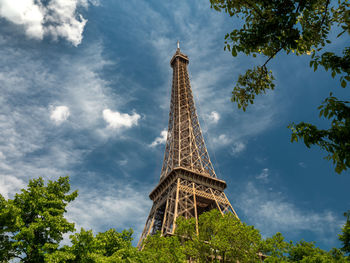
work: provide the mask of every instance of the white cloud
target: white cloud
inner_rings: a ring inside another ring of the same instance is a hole
[[[234,142],[232,147],[231,148],[231,153],[233,156],[237,156],[238,154],[242,152],[246,149],[246,145],[242,142]]]
[[[68,107],[66,106],[57,106],[54,108],[52,108],[50,118],[52,120],[57,124],[55,125],[59,125],[62,123],[67,120],[70,115],[70,112]]]
[[[213,111],[209,114],[211,115],[206,115],[208,116],[208,120],[210,123],[217,124],[220,119],[220,114],[218,112],[214,111]]]
[[[168,134],[167,130],[163,130],[162,132],[161,130],[160,137],[157,137],[150,145],[150,147],[154,147],[161,144],[165,144],[165,143],[167,139],[167,132]]]
[[[249,182],[244,190],[238,197],[237,203],[247,219],[249,217],[249,224],[253,224],[255,226],[266,236],[270,236],[278,232],[288,232],[289,235],[294,235],[300,231],[310,231],[322,238],[329,238],[329,236],[335,237],[343,221],[335,216],[332,211],[315,212],[311,210],[303,210],[287,200],[281,193],[277,193],[269,192],[264,189],[259,189],[251,182]],[[262,174],[266,174],[264,170]]]
[[[264,170],[263,168],[261,172],[257,177],[256,175],[256,179],[261,180],[267,180],[267,179],[269,175],[269,170],[268,168],[264,168]]]
[[[244,142],[240,141],[238,141],[234,138],[230,137],[225,134],[222,134],[217,137],[212,137],[211,141],[210,142],[210,146],[214,146],[212,147],[217,148],[223,147],[229,145],[231,145],[231,149],[230,152],[232,156],[236,156],[238,155],[246,149],[246,145]]]
[[[103,109],[103,116],[104,120],[108,123],[108,127],[112,129],[118,129],[124,127],[129,128],[138,124],[138,120],[140,119],[140,115],[134,112],[132,115],[127,114],[118,112],[119,111],[114,112],[109,109],[105,109],[104,111]]]
[[[226,145],[232,142],[232,139],[227,136],[228,135],[222,134],[217,137],[213,137],[212,141],[214,145],[214,147],[217,146],[221,146]]]
[[[117,161],[118,165],[123,166],[127,165],[128,164],[128,160],[126,159],[122,159],[124,160],[119,160]]]
[[[24,187],[25,185],[26,184],[22,181],[24,180],[19,179],[14,176],[5,176],[4,174],[0,174],[0,194],[6,199],[13,196],[14,193],[19,189]]]
[[[51,0],[47,1],[39,0],[2,0],[0,3],[0,16],[16,24],[24,26],[27,36],[38,39],[42,39],[46,35],[51,35],[55,40],[59,37],[65,38],[75,46],[79,45],[82,40],[82,34],[87,20],[75,11],[81,6],[87,8],[88,4],[87,0]]]
[[[120,182],[114,183],[109,182],[108,185],[103,184],[93,189],[87,188],[80,188],[78,198],[69,205],[67,209],[67,219],[76,223],[76,229],[79,231],[81,227],[88,229],[92,229],[97,232],[100,231],[105,231],[112,226],[118,230],[132,228],[135,232],[134,236],[137,243],[137,239],[140,235],[146,221],[146,218],[151,207],[152,203],[148,198],[148,193],[146,189],[137,188],[136,190],[134,186]]]
[[[6,63],[0,66],[0,150],[1,154],[0,163],[1,192],[10,196],[20,190],[20,185],[11,183],[11,176],[26,183],[30,179],[39,177],[54,180],[61,176],[69,175],[73,177],[80,172],[75,168],[85,161],[84,156],[105,140],[108,132],[101,117],[102,110],[116,105],[123,106],[132,98],[130,88],[128,93],[119,96],[109,88],[109,83],[98,74],[104,66],[111,64],[101,56],[103,48],[99,42],[78,50],[75,56],[61,54],[53,69],[42,60],[36,51],[31,52],[12,46],[11,40],[0,36],[0,56]],[[56,129],[51,121],[64,121],[67,116],[68,109],[52,107],[48,109],[47,105],[53,105],[58,106],[69,105],[71,125],[63,129]],[[100,131],[106,131],[103,137],[100,136]],[[35,100],[28,100],[28,97],[39,98]],[[113,139],[124,139],[122,135]]]

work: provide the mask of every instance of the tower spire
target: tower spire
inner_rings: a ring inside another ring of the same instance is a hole
[[[176,219],[179,215],[186,218],[195,217],[198,234],[198,216],[202,213],[214,209],[218,209],[222,214],[230,212],[237,216],[225,194],[226,182],[217,178],[206,148],[200,127],[192,93],[187,67],[189,60],[188,56],[180,52],[179,41],[177,43],[177,49],[170,62],[173,72],[173,76],[169,118],[167,138],[162,169],[159,183],[149,195],[150,199],[153,200],[153,205],[147,219],[145,227],[138,243],[138,247],[142,249],[142,241],[150,234],[154,234],[158,231],[163,235],[170,235],[174,234],[176,226]]]

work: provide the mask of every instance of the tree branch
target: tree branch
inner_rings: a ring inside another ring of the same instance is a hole
[[[13,257],[18,258],[22,260],[25,259],[19,256],[14,254],[15,255],[10,255]]]
[[[269,61],[281,51],[285,46],[285,44],[283,44],[279,49],[275,51],[275,53],[268,58],[262,66],[263,67],[265,67]],[[296,16],[299,11],[300,6],[300,2],[299,2],[295,12]],[[327,0],[327,4],[326,8],[327,8],[329,0]]]
[[[327,0],[324,13],[320,26],[321,29],[322,25],[324,22],[327,14],[328,8],[330,1],[331,0]]]
[[[255,5],[250,2],[251,1],[246,1],[246,4],[252,8],[253,10],[254,8],[254,11],[261,17],[259,18],[263,18],[263,16],[259,9],[258,9],[254,6]]]
[[[284,44],[283,46],[279,48],[279,49],[275,51],[275,53],[268,58],[262,66],[263,67],[265,67],[268,62],[279,52],[284,48]]]

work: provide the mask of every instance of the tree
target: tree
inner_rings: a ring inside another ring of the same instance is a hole
[[[265,263],[290,263],[294,262],[309,263],[325,263],[350,262],[350,258],[344,255],[339,249],[333,248],[329,252],[316,247],[314,242],[307,242],[303,240],[296,243],[285,241],[281,233],[277,233],[273,236],[262,239],[259,231],[252,226],[248,226],[231,214],[222,215],[218,210],[213,210],[208,212],[201,214],[198,221],[198,235],[194,218],[186,219],[180,216],[176,221],[176,226],[175,235],[165,237],[158,234],[152,236],[148,236],[144,242],[143,257],[144,262],[185,262],[189,259],[193,262],[260,262],[263,257]]]
[[[67,221],[63,216],[67,204],[75,199],[77,195],[77,191],[70,193],[69,177],[62,177],[55,181],[51,181],[45,186],[42,178],[31,180],[27,188],[15,195],[14,199],[6,199],[0,195],[0,262],[8,262],[14,259],[21,262],[78,263],[150,263],[185,262],[189,259],[193,262],[261,262],[261,258],[265,257],[264,262],[300,262],[305,263],[350,262],[350,256],[344,256],[343,252],[349,253],[350,228],[349,213],[346,214],[347,220],[339,237],[343,244],[341,250],[334,248],[328,252],[316,247],[313,242],[300,241],[296,244],[285,242],[282,234],[278,233],[270,238],[262,239],[258,230],[242,222],[230,213],[223,215],[217,210],[213,210],[200,215],[198,221],[198,229],[194,218],[186,219],[182,217],[177,218],[175,235],[165,237],[158,234],[148,236],[144,242],[142,252],[132,246],[132,229],[124,230],[119,233],[114,228],[94,235],[92,230],[82,230],[70,236],[70,245],[59,245],[63,238],[63,234],[74,230],[74,224]]]
[[[261,244],[261,251],[266,257],[264,262],[269,263],[284,263],[291,262],[314,263],[329,263],[346,262],[350,262],[348,257],[344,257],[342,252],[338,249],[334,248],[328,252],[316,247],[314,242],[307,242],[302,240],[294,244],[290,241],[291,242],[285,242],[283,237],[281,233],[278,233],[270,238],[266,238]]]
[[[348,212],[344,213],[344,215],[347,219],[346,218],[346,222],[342,228],[342,234],[339,235],[339,239],[342,243],[343,245],[344,246],[340,249],[344,252],[348,254],[350,254],[350,209]]]
[[[60,242],[63,238],[63,234],[74,230],[74,224],[67,221],[63,216],[66,211],[66,205],[77,197],[77,190],[69,194],[70,186],[68,177],[61,177],[56,181],[51,181],[45,186],[42,178],[30,180],[27,189],[22,189],[20,193],[15,195],[14,199],[5,200],[0,194],[0,255],[3,262],[7,262],[12,259],[17,258],[24,262],[44,262],[45,254],[50,254],[57,250]]]
[[[336,53],[324,50],[332,44],[329,38],[331,30],[341,30],[337,37],[348,37],[350,33],[350,2],[346,0],[333,1],[329,0],[288,0],[284,1],[250,0],[210,0],[211,7],[218,11],[224,11],[232,17],[240,18],[245,21],[240,29],[234,29],[225,36],[225,48],[235,57],[239,52],[256,57],[259,53],[267,58],[264,64],[247,70],[245,74],[239,76],[236,85],[233,90],[231,100],[245,111],[248,105],[254,103],[255,96],[275,88],[273,73],[267,67],[268,63],[279,53],[302,55],[310,55],[310,66],[316,71],[319,65],[329,72],[334,79],[338,74],[341,87],[345,88],[350,80],[350,47],[345,47],[342,52]],[[348,101],[339,100],[331,95],[320,108],[320,115],[331,120],[330,129],[319,129],[314,125],[306,123],[293,124],[289,126],[292,130],[292,142],[302,139],[307,147],[318,145],[330,154],[325,158],[332,160],[335,165],[335,172],[340,173],[350,167],[350,106]]]
[[[177,263],[186,262],[186,256],[185,252],[186,248],[182,245],[179,236],[171,236],[167,237],[161,236],[158,232],[157,234],[148,236],[144,242],[144,246],[142,252],[143,257],[144,261],[142,262],[146,262],[153,263],[151,262],[164,263],[172,262]]]
[[[56,250],[56,252],[46,255],[45,260],[50,263],[74,263],[97,262],[101,263],[124,262],[144,262],[141,257],[142,256],[132,244],[131,245],[133,231],[131,229],[127,230],[123,230],[120,234],[114,228],[102,233],[98,233],[95,237],[91,229],[87,231],[82,228],[80,232],[70,236],[71,246],[66,245],[61,248]]]
[[[261,238],[259,231],[252,226],[249,226],[242,222],[236,217],[230,213],[222,215],[218,210],[214,209],[209,212],[200,215],[198,221],[198,227],[199,235],[194,231],[191,232],[190,240],[186,241],[188,247],[194,248],[197,252],[194,256],[203,262],[207,262],[208,257],[220,258],[222,262],[252,262],[258,260],[259,249]],[[188,227],[182,227],[187,225],[182,222],[184,218],[179,218],[179,226],[175,232],[181,236],[185,236],[189,231],[183,231],[184,229],[188,229]],[[192,229],[195,229],[195,221],[192,220],[188,223],[192,224]]]
[[[259,250],[261,239],[259,231],[254,228],[243,223],[230,213],[222,216],[220,212],[214,209],[199,216],[198,223],[199,234],[197,236],[196,225],[194,218],[188,219],[180,217],[176,220],[176,226],[175,236],[167,237],[162,237],[159,235],[150,236],[146,239],[143,253],[155,254],[153,262],[185,262],[189,258],[195,262],[238,262],[255,262],[259,260]]]

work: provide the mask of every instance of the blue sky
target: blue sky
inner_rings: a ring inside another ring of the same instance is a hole
[[[167,128],[171,86],[171,70],[169,62],[176,49],[176,41],[180,39],[182,51],[190,57],[189,72],[201,125],[212,162],[219,178],[228,182],[226,193],[241,220],[258,228],[265,237],[281,231],[288,240],[316,241],[319,246],[326,249],[339,245],[337,236],[344,221],[342,214],[350,207],[348,186],[350,182],[349,172],[339,175],[335,174],[332,164],[322,158],[327,154],[316,148],[307,149],[302,143],[290,143],[290,131],[286,128],[290,122],[308,121],[326,128],[327,122],[318,118],[317,106],[332,92],[340,98],[348,98],[348,93],[322,69],[315,73],[308,67],[309,57],[279,55],[269,64],[276,77],[277,90],[260,97],[245,113],[230,102],[230,95],[239,73],[263,62],[264,58],[253,59],[242,54],[235,58],[223,50],[225,34],[240,22],[210,9],[209,1],[126,1],[50,0],[40,7],[31,0],[0,0],[0,193],[9,199],[32,178],[55,179],[69,174],[73,189],[79,189],[79,197],[69,206],[67,216],[77,227],[92,228],[96,233],[113,227],[118,230],[133,227],[137,242],[152,204],[147,196],[159,180],[164,150],[164,132]],[[333,50],[340,50],[347,41],[345,37],[334,41]]]

